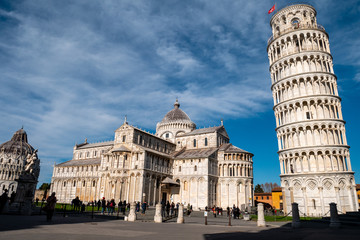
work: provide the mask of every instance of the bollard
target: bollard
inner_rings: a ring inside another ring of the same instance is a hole
[[[329,204],[330,206],[330,223],[329,227],[332,228],[339,228],[341,224],[339,220],[339,218],[337,210],[337,204],[335,203],[331,203]]]
[[[204,213],[205,221],[205,225],[207,225],[207,223],[208,225],[207,220],[208,213],[205,209]]]
[[[292,202],[292,227],[295,228],[300,228],[301,225],[300,220],[298,205],[298,204],[294,202],[293,204]]]
[[[137,216],[136,217],[135,208],[136,204],[137,203],[133,202],[131,203],[130,204],[130,209],[129,214],[127,219],[129,220],[127,221],[135,221]]]
[[[257,226],[260,227],[266,227],[266,224],[264,216],[264,207],[262,203],[258,203],[258,215]]]
[[[178,214],[177,223],[182,224],[184,223],[184,219],[183,214],[184,210],[183,212],[184,207],[183,204],[180,204],[178,210]]]
[[[156,209],[154,218],[154,222],[158,223],[162,223],[162,206],[159,202],[157,205],[156,203]]]

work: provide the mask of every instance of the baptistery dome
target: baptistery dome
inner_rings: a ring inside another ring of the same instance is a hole
[[[195,123],[191,121],[190,117],[182,110],[180,108],[180,104],[176,98],[176,102],[174,104],[174,108],[165,115],[161,122],[158,123],[156,129],[156,136],[158,136],[162,138],[167,139],[173,142],[175,141],[175,137],[182,134],[189,132],[195,129],[196,127]]]
[[[26,154],[30,153],[31,154],[34,150],[34,149],[28,142],[27,137],[27,133],[22,129],[18,129],[20,130],[16,131],[10,141],[8,141],[0,145],[0,151],[7,153],[13,153]]]

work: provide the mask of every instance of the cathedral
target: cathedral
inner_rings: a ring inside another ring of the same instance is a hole
[[[91,143],[85,142],[74,146],[72,159],[54,166],[51,184],[51,191],[56,192],[59,202],[68,203],[77,196],[84,202],[94,201],[103,198],[131,202],[138,201],[142,202],[146,201],[150,206],[163,201],[167,201],[192,205],[194,210],[203,209],[207,206],[231,207],[235,205],[242,209],[253,205],[253,154],[243,150],[231,144],[229,137],[222,122],[220,126],[197,129],[195,124],[184,111],[180,109],[180,103],[176,100],[174,108],[165,115],[161,122],[156,124],[156,134],[149,133],[131,125],[126,120],[115,132],[114,141]]]

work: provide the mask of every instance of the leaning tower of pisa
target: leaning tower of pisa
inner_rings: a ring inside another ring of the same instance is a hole
[[[333,70],[332,56],[330,51],[328,35],[323,27],[317,24],[316,11],[312,6],[305,4],[298,4],[285,7],[274,14],[270,21],[273,35],[269,40],[267,48],[272,82],[272,88],[277,133],[281,174],[281,185],[283,193],[283,207],[285,212],[291,212],[291,202],[298,203],[301,214],[317,216],[327,214],[331,202],[337,203],[338,209],[343,212],[348,211],[357,211],[358,207],[355,188],[354,173],[351,168],[349,149],[346,139],[345,126],[341,110],[341,99],[338,94],[336,76]]]

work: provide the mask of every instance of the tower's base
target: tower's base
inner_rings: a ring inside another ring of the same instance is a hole
[[[301,174],[281,175],[281,185],[283,193],[283,204],[285,213],[289,213],[291,210],[291,203],[295,202],[299,204],[300,216],[328,216],[330,208],[329,205],[332,202],[336,203],[339,213],[344,213],[348,211],[358,211],[359,206],[357,200],[356,187],[353,172],[337,172],[335,173],[321,173]]]

